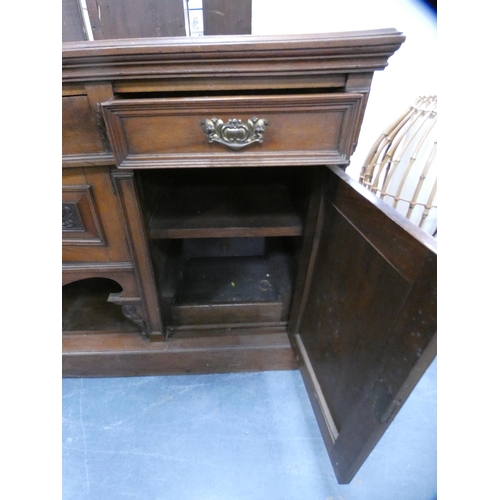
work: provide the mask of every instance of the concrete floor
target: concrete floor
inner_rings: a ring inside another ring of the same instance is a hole
[[[349,485],[339,485],[336,480],[299,372],[281,371],[237,374],[169,376],[95,379],[63,379],[63,500],[90,499],[94,500],[137,499],[146,500],[430,500],[436,499],[436,361],[434,361],[375,449]]]

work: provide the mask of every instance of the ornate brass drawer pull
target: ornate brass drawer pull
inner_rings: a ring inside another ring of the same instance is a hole
[[[251,144],[263,142],[263,134],[268,123],[267,120],[255,117],[248,119],[246,123],[239,119],[231,119],[226,123],[216,117],[205,119],[200,122],[202,129],[206,136],[208,142],[211,143],[215,142],[224,145],[230,149],[235,150],[241,149]]]

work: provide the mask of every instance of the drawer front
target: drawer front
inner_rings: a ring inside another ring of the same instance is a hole
[[[64,262],[122,262],[130,260],[126,239],[126,231],[118,198],[113,192],[108,168],[103,167],[85,168],[68,168],[63,171],[62,204],[62,253]]]
[[[347,164],[358,132],[357,125],[361,106],[362,94],[312,94],[308,95],[178,98],[114,100],[102,104],[103,112],[115,157],[119,168],[152,168],[175,167],[297,165]]]
[[[62,116],[63,124],[62,128],[63,132],[62,137],[62,155],[79,155],[101,153],[106,151],[97,123],[95,115],[86,96],[81,94],[80,96],[67,96],[62,98]]]

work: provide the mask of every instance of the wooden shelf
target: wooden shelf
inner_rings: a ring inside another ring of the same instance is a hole
[[[221,184],[195,185],[191,184],[168,186],[163,188],[150,219],[149,229],[151,239],[172,238],[252,237],[271,236],[300,236],[303,232],[303,219],[287,187],[282,183],[262,184],[253,182],[249,184]]]

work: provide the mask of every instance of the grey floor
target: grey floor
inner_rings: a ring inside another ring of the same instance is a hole
[[[432,500],[436,497],[436,361],[434,361],[375,449],[349,485],[339,485],[333,473],[299,371],[281,371],[241,374],[168,376],[96,379],[63,379],[63,499],[223,500]]]

